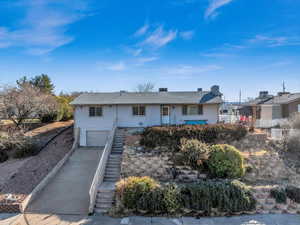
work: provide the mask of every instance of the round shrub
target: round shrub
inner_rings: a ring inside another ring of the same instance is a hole
[[[125,208],[137,211],[138,209],[138,205],[140,205],[140,203],[138,203],[142,196],[160,186],[159,185],[154,179],[153,179],[149,177],[129,177],[118,182],[116,186],[117,188],[117,194]]]
[[[287,201],[287,195],[285,190],[284,189],[274,188],[270,190],[270,196],[274,198],[275,199],[277,203],[284,203],[284,205]]]
[[[25,138],[18,143],[17,142],[16,148],[14,152],[13,158],[23,158],[33,156],[38,154],[38,149],[39,151],[38,145],[30,138]]]
[[[235,147],[228,145],[213,145],[212,147],[211,145],[211,150],[209,158],[207,162],[208,167],[210,175],[214,177],[221,178],[238,178],[243,176],[245,172],[244,160],[241,154]]]
[[[7,160],[8,160],[9,157],[8,156],[6,152],[2,150],[0,150],[0,163],[5,162]]]
[[[187,165],[191,167],[193,169],[195,169],[199,170],[203,168],[204,161],[208,159],[209,150],[209,146],[204,143],[200,142],[199,140],[193,139],[189,140],[184,138],[185,139],[181,139],[181,143],[180,152],[182,155],[181,159],[183,165]]]
[[[300,203],[300,188],[293,186],[287,186],[286,189],[286,193],[288,197],[297,203]]]

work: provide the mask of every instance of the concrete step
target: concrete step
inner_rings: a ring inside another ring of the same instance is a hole
[[[117,159],[121,160],[122,158],[122,156],[118,155],[111,155],[113,154],[109,155],[109,160],[112,159]]]
[[[98,204],[110,204],[114,202],[114,198],[113,197],[111,198],[100,198],[98,199],[97,197],[96,202]]]
[[[111,159],[107,162],[107,166],[109,163],[121,163],[122,160],[120,159]]]
[[[121,155],[116,154],[114,155],[110,155],[113,156],[109,158],[108,161],[108,162],[113,161],[118,161],[119,162],[123,159],[119,156]],[[114,156],[116,157],[113,157]]]
[[[105,209],[110,209],[112,207],[112,203],[104,203],[106,204],[102,203],[98,204],[100,203],[96,203],[96,208],[98,208],[102,209],[100,208]]]
[[[120,173],[105,173],[104,177],[107,177],[116,178],[120,177]]]
[[[99,201],[103,199],[104,200],[113,200],[115,195],[115,192],[97,192],[97,196],[96,201]]]
[[[104,181],[107,182],[118,182],[119,180],[119,178],[106,178],[105,176]]]
[[[104,177],[105,176],[119,176],[120,174],[120,172],[115,170],[113,170],[107,171],[106,169]]]
[[[115,192],[115,190],[112,190],[104,189],[100,187],[99,187],[97,191],[97,198],[99,196],[100,198],[101,195],[114,196]]]
[[[118,145],[114,145],[113,144],[112,149],[117,150],[125,149],[124,148],[122,144],[122,146]]]
[[[104,177],[104,179],[119,179],[120,178],[120,174],[117,175],[113,174],[105,174]]]
[[[121,161],[117,162],[108,162],[108,165],[107,163],[106,168],[113,168],[111,167],[116,168],[120,168],[121,166]]]
[[[118,169],[111,168],[113,169],[107,169],[105,170],[105,174],[116,174],[114,173],[120,174],[120,169],[116,168]]]
[[[107,164],[107,165],[111,165],[120,164],[121,162],[121,160],[109,160]]]
[[[108,212],[108,209],[104,208],[97,208],[97,206],[94,210],[95,213],[99,214],[103,214]]]
[[[114,155],[114,153],[123,153],[124,149],[112,149],[111,154],[112,155]]]
[[[106,167],[106,169],[109,168],[120,168],[121,166],[121,162],[117,163],[108,163]]]

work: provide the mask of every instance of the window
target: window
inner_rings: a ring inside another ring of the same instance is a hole
[[[103,113],[102,112],[102,107],[89,107],[89,116],[92,117],[101,117]]]
[[[300,104],[298,104],[298,112],[300,112]]]
[[[201,105],[184,105],[182,109],[182,114],[185,115],[202,115],[203,113],[203,106]]]
[[[134,106],[132,107],[132,111],[134,116],[145,116],[145,106],[144,106],[138,105],[140,106]]]

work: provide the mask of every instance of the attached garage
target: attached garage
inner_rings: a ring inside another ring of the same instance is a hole
[[[94,131],[87,131],[86,134],[86,142],[87,146],[93,147],[100,146],[105,146],[109,132],[110,131],[98,131],[92,130]]]

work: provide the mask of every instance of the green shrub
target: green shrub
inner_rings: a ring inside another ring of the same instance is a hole
[[[182,164],[190,166],[192,169],[196,169],[198,170],[203,169],[203,167],[204,161],[208,159],[209,150],[209,146],[204,143],[202,143],[198,140],[194,139],[189,140],[184,138],[181,141],[180,153],[182,154],[181,161],[182,159]]]
[[[164,200],[164,191],[162,187],[159,186],[152,189],[148,192],[143,193],[140,198],[137,202],[137,211],[144,213],[156,214],[160,214],[161,213],[166,212],[166,208],[163,200]]]
[[[209,172],[212,177],[223,178],[238,178],[243,176],[245,172],[245,169],[243,157],[239,151],[234,147],[229,145],[213,145],[212,147],[211,145],[211,150],[209,158],[207,162]]]
[[[55,112],[50,112],[52,113],[43,114],[39,116],[40,121],[43,123],[48,123],[53,122],[57,120],[57,113]]]
[[[58,121],[65,121],[69,120],[73,118],[73,109],[71,105],[69,104],[72,99],[73,98],[61,96],[57,96],[56,98],[58,103],[57,120]]]
[[[156,181],[149,177],[129,177],[118,182],[117,185],[117,193],[121,200],[124,206],[128,209],[137,211],[138,209],[138,205],[140,205],[139,200],[147,193],[154,190],[155,188],[159,187],[159,185]]]
[[[207,143],[214,143],[220,140],[225,140],[229,141],[238,140],[242,138],[247,134],[247,130],[245,126],[240,125],[222,124],[217,124],[213,125],[192,125],[170,126],[148,127],[143,131],[141,140],[139,144],[152,148],[162,146],[166,146],[173,150],[179,150],[180,146],[180,141],[182,138],[191,139],[196,139],[202,142]]]
[[[133,210],[144,214],[148,213],[155,214],[173,214],[187,209],[191,212],[211,213],[213,209],[218,209],[218,211],[227,213],[228,214],[236,212],[250,211],[255,209],[256,202],[247,186],[244,184],[236,180],[231,181],[227,180],[223,181],[217,181],[213,180],[207,181],[203,181],[198,183],[181,185],[172,184],[160,185],[152,179],[148,177],[131,177],[120,181],[117,185],[117,195],[125,209]]]
[[[210,213],[214,207],[215,208],[222,212],[230,213],[255,210],[256,202],[251,193],[246,185],[238,181],[234,180],[235,181],[203,181],[199,183],[195,184],[188,184],[182,187],[181,192],[182,203],[183,203],[185,209],[188,209],[197,212],[201,211],[204,213]]]
[[[1,150],[0,151],[0,163],[5,162],[7,159],[8,161],[8,157],[9,158],[7,153],[5,151]]]
[[[285,204],[287,200],[287,195],[285,190],[284,189],[274,188],[270,190],[270,196],[275,199],[277,203],[283,203]]]
[[[30,138],[24,138],[23,140],[16,144],[17,148],[15,149],[13,157],[16,158],[23,158],[33,156],[37,154],[39,149],[36,143]]]
[[[164,185],[163,194],[163,200],[164,206],[166,210],[169,214],[172,214],[179,210],[181,207],[181,200],[180,196],[181,196],[180,190],[176,184],[169,184],[165,186]]]
[[[286,193],[288,197],[289,198],[296,202],[296,203],[300,203],[300,188],[293,186],[290,186],[286,187]]]

